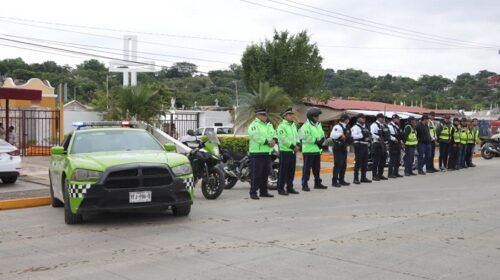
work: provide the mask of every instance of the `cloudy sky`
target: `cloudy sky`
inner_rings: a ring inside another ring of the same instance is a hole
[[[197,64],[202,71],[227,68],[230,63],[238,63],[245,48],[250,42],[258,42],[272,35],[273,30],[287,30],[293,33],[308,30],[324,58],[323,67],[337,69],[354,68],[366,71],[373,75],[382,75],[388,73],[416,78],[423,74],[435,74],[452,78],[463,72],[476,72],[483,69],[500,72],[500,0],[459,1],[445,0],[343,0],[232,0],[102,1],[58,1],[16,0],[11,7],[3,5],[0,11],[0,38],[33,43],[38,45],[28,45],[12,41],[0,40],[0,59],[21,57],[28,62],[40,62],[53,59],[59,63],[74,65],[88,58],[80,54],[64,52],[63,49],[95,54],[119,59],[123,43],[120,38],[128,34],[137,34],[139,39],[139,60],[154,60],[157,65],[168,66],[177,61],[189,61]],[[59,49],[41,49],[39,45],[51,46]],[[110,59],[100,58],[103,62],[108,63]]]

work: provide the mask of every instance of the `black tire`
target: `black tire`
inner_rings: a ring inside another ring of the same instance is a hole
[[[52,182],[50,175],[49,173],[49,178],[50,188],[49,186],[50,192],[51,202],[51,206],[55,208],[59,208],[64,206],[64,203],[59,200],[60,199],[55,198],[53,189]]]
[[[64,208],[64,215],[65,223],[69,225],[75,224],[79,224],[83,222],[83,216],[80,214],[73,214],[71,211],[69,203],[69,198],[68,187],[65,179],[64,177],[63,182]]]
[[[225,178],[224,173],[218,166],[212,168],[209,172],[210,172],[209,177],[202,178],[202,183],[201,185],[202,193],[206,199],[212,200],[218,198],[224,189],[225,182]]]
[[[275,167],[273,167],[270,172],[270,173],[268,177],[268,183],[267,181],[268,189],[271,190],[277,190],[277,185],[279,169]]]
[[[488,146],[486,145],[484,145],[481,150],[481,155],[484,159],[488,160],[492,159],[495,155],[492,153],[487,151]]]
[[[173,206],[172,209],[174,215],[177,216],[188,216],[190,212],[191,208],[191,205],[183,205],[181,206]]]
[[[225,179],[225,184],[224,189],[229,189],[233,188],[238,181],[238,179],[234,177],[226,176]]]
[[[14,184],[17,180],[18,177],[16,176],[7,176],[5,177],[1,177],[2,182],[5,184]]]

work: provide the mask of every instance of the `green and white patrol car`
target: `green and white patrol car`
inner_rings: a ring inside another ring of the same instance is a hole
[[[78,128],[65,138],[62,145],[51,149],[51,154],[49,175],[51,184],[50,191],[53,207],[64,207],[65,222],[70,225],[82,222],[84,213],[106,211],[159,210],[172,209],[174,215],[184,216],[189,214],[192,203],[192,197],[193,177],[190,162],[185,156],[175,152],[175,145],[171,144],[161,145],[147,130],[134,128],[130,122],[88,122],[73,124]]]

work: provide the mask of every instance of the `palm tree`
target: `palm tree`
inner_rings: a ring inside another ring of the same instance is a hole
[[[264,108],[267,109],[270,121],[276,126],[281,120],[280,113],[292,104],[290,97],[283,92],[281,88],[277,87],[270,87],[268,82],[260,82],[258,92],[255,92],[241,96],[240,104],[245,104],[239,107],[235,115],[235,132],[242,130],[249,126],[251,122],[255,119],[255,110]]]
[[[114,88],[111,94],[109,111],[106,112],[106,118],[116,120],[135,120],[148,122],[152,121],[158,116],[161,111],[161,107],[163,103],[159,92],[142,86],[136,86],[138,87]]]

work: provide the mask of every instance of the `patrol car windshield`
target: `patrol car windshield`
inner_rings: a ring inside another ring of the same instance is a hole
[[[77,133],[74,138],[71,150],[71,154],[99,152],[124,151],[146,150],[163,151],[162,147],[158,142],[153,139],[151,135],[144,131],[128,130],[130,131],[120,130],[113,131],[90,131]]]

